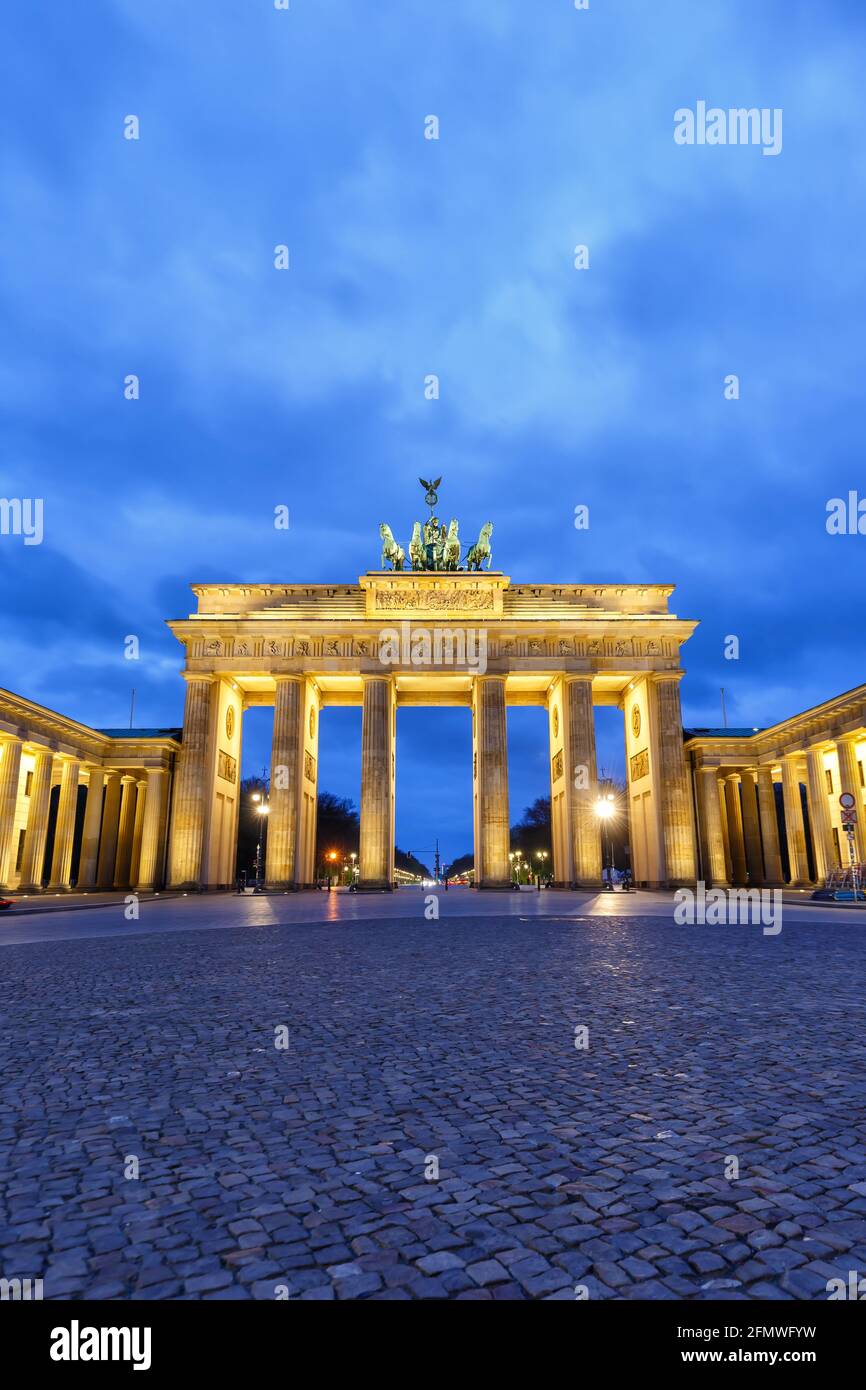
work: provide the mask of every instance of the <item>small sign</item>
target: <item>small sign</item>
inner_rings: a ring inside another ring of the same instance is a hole
[[[851,792],[844,792],[840,794],[839,800],[840,806],[846,809],[853,808],[856,804],[856,798]]]

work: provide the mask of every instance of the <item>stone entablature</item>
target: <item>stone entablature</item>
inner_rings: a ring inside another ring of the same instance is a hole
[[[46,749],[62,757],[75,758],[86,764],[102,768],[153,767],[169,767],[173,756],[180,748],[180,729],[147,731],[146,735],[134,730],[129,733],[108,735],[5,689],[0,689],[0,737],[17,738],[28,750]]]
[[[503,572],[409,572],[378,571],[362,576],[357,585],[191,585],[198,602],[197,617],[286,616],[330,623],[340,619],[355,622],[396,608],[436,614],[486,611],[518,619],[570,619],[584,612],[668,617],[668,601],[675,588],[671,585],[514,585]],[[440,597],[450,593],[458,596],[452,608]],[[425,610],[421,596],[434,594]]]
[[[169,625],[186,650],[186,670],[252,678],[279,674],[342,675],[376,671],[382,634],[408,623],[410,645],[415,628],[484,631],[489,669],[523,675],[585,670],[609,676],[680,670],[680,648],[697,625],[667,612],[672,586],[514,586],[502,572],[386,572],[362,575],[357,586],[193,586],[199,611]],[[419,672],[416,657],[396,669]],[[346,703],[348,691],[342,688],[339,702]],[[361,685],[354,692],[361,703]]]

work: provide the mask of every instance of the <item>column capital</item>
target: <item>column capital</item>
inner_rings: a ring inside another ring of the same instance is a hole
[[[121,776],[121,783],[125,785],[132,783],[137,783],[138,779],[135,775],[129,774],[128,773]]]
[[[667,681],[680,682],[685,674],[685,671],[681,669],[666,671],[659,671],[655,670],[642,673],[648,683],[659,684]]]
[[[206,684],[211,684],[219,678],[213,673],[182,671],[181,674],[183,679],[188,683],[193,683],[198,682]]]

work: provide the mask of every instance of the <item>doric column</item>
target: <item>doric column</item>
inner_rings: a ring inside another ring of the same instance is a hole
[[[496,889],[510,887],[511,873],[509,856],[510,842],[505,688],[506,677],[498,675],[476,676],[473,683],[475,813],[475,886],[481,889]]]
[[[146,800],[148,788],[147,778],[137,781],[137,787],[135,805],[135,815],[132,839],[132,848],[129,873],[129,886],[134,886],[138,883],[142,848],[143,823],[146,810]]]
[[[800,768],[801,754],[785,754],[782,760],[782,777],[786,831],[791,887],[805,886],[810,884],[800,786]]]
[[[600,825],[596,812],[598,788],[592,677],[566,677],[563,688],[565,729],[564,749],[566,757],[566,795],[568,799],[573,879],[576,885],[597,888],[601,885],[601,848]]]
[[[856,856],[859,863],[866,863],[866,826],[864,822],[863,788],[860,779],[856,746],[858,736],[838,739],[836,745],[840,775],[840,792],[850,792],[855,796],[858,817],[854,830],[854,840]]]
[[[90,768],[77,884],[78,890],[91,889],[95,886],[97,877],[98,853],[102,815],[105,774],[102,769]]]
[[[360,888],[391,888],[393,881],[394,851],[395,703],[394,678],[364,675],[363,699],[359,880]]]
[[[818,883],[822,883],[836,863],[836,856],[827,791],[823,752],[820,748],[809,748],[806,755],[807,773],[807,801],[815,867],[815,878]]]
[[[80,761],[70,759],[63,763],[57,813],[49,888],[57,890],[69,888],[70,884],[78,789],[81,765]]]
[[[19,888],[19,892],[32,892],[41,890],[44,870],[45,852],[49,815],[54,755],[48,751],[40,751],[35,756],[35,760]]]
[[[699,815],[702,840],[702,855],[705,880],[715,887],[727,887],[728,885],[717,770],[712,767],[701,767],[698,772],[698,791]]]
[[[665,879],[670,884],[696,882],[696,860],[690,787],[684,751],[679,681],[678,677],[656,677],[648,682],[648,692],[654,708],[651,724],[657,745],[655,761],[657,770],[665,864]]]
[[[727,822],[732,868],[732,882],[736,885],[745,885],[747,881],[747,870],[741,812],[738,774],[726,776],[725,786]]]
[[[765,885],[772,887],[783,886],[783,880],[776,801],[771,766],[760,766],[757,771],[757,783],[765,875]]]
[[[207,760],[214,686],[212,676],[185,673],[187,685],[181,753],[178,758],[173,801],[170,859],[170,884],[174,887],[198,887],[201,879],[203,839],[206,809],[207,781]]]
[[[2,757],[0,761],[0,886],[8,885],[15,872],[15,828],[22,748],[22,741],[18,738],[4,740],[2,747]]]
[[[728,827],[726,790],[726,782],[724,777],[719,777],[717,784],[717,788],[726,866],[726,880],[728,884],[733,883],[733,865]]]
[[[141,831],[140,854],[137,877],[132,880],[137,892],[149,892],[160,886],[163,879],[164,847],[169,781],[168,771],[165,767],[147,770],[147,782]]]
[[[116,771],[109,771],[106,775],[106,783],[97,873],[97,884],[100,889],[107,890],[113,888],[116,862],[121,792],[121,774]]]
[[[755,887],[764,884],[764,870],[756,788],[754,771],[747,769],[741,773],[741,791],[744,843],[749,887]]]
[[[278,677],[276,683],[272,747],[266,862],[266,880],[269,885],[277,886],[293,883],[296,877],[296,857],[302,769],[305,677],[300,676]]]
[[[136,778],[131,775],[125,775],[121,778],[122,790],[119,822],[117,852],[113,887],[124,888],[130,885],[130,875],[135,817],[136,791]]]

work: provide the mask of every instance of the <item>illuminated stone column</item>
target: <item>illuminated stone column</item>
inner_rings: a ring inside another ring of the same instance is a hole
[[[147,770],[146,795],[144,799],[144,812],[141,825],[140,853],[137,877],[132,879],[137,892],[149,892],[161,886],[164,866],[164,845],[168,802],[169,780],[168,770],[163,767]]]
[[[822,883],[836,863],[836,857],[827,792],[823,753],[820,748],[809,748],[806,755],[807,775],[807,801],[814,858],[816,882]]]
[[[41,890],[44,870],[45,852],[49,815],[53,770],[54,755],[48,751],[35,754],[35,761],[19,888],[18,892],[32,892]]]
[[[104,770],[92,767],[89,772],[89,778],[77,884],[78,890],[94,888],[97,880],[98,852],[102,815],[105,775]]]
[[[726,783],[724,777],[719,777],[717,784],[717,790],[724,848],[726,871],[726,879],[729,885],[733,880],[733,867],[727,819]]]
[[[840,775],[840,792],[851,792],[855,797],[858,816],[854,829],[855,852],[859,863],[866,863],[866,828],[864,820],[863,788],[861,784],[856,753],[856,737],[837,739],[836,746]]]
[[[700,767],[697,781],[700,825],[702,840],[702,856],[705,879],[714,887],[728,887],[726,859],[719,794],[717,769],[712,767]]]
[[[106,775],[106,783],[97,872],[97,886],[102,890],[112,889],[114,882],[118,835],[121,789],[121,774],[116,771],[109,771]]]
[[[564,685],[565,750],[565,768],[571,839],[572,865],[572,880],[577,886],[597,888],[601,885],[601,827],[596,811],[598,788],[592,677],[566,678]]]
[[[146,801],[148,789],[148,783],[146,778],[137,782],[134,825],[132,839],[132,848],[129,875],[129,886],[135,886],[138,882],[139,878],[142,843],[143,824],[146,811]]]
[[[22,740],[15,738],[5,740],[2,744],[2,757],[0,761],[0,886],[7,885],[15,873],[15,861],[16,855],[14,843],[16,813],[20,776]]]
[[[726,777],[725,786],[727,821],[732,870],[732,882],[739,887],[747,883],[747,870],[739,791],[739,778],[736,773]]]
[[[136,800],[136,777],[126,774],[121,778],[122,790],[119,821],[117,852],[113,887],[124,888],[129,886],[131,881],[130,875],[132,855]]]
[[[654,760],[658,775],[666,883],[671,884],[696,882],[696,861],[693,816],[689,778],[685,758],[678,677],[658,676],[649,682],[648,689],[653,715],[651,722]]]
[[[394,873],[394,800],[395,756],[395,689],[392,677],[364,676],[363,705],[359,873],[359,888],[392,888]]]
[[[178,758],[173,799],[169,879],[172,887],[198,887],[201,881],[203,840],[209,790],[208,779],[208,756],[212,719],[215,703],[213,696],[215,688],[212,676],[184,673],[187,684],[181,754]]]
[[[476,676],[473,681],[473,697],[475,813],[475,885],[482,889],[499,889],[509,887],[511,882],[507,747],[507,730],[505,697],[506,677],[499,675]]]
[[[70,885],[71,866],[79,781],[81,765],[79,761],[71,759],[63,762],[49,888],[56,890],[68,889]]]
[[[768,766],[760,766],[757,771],[757,784],[765,875],[765,886],[778,887],[784,884],[781,858],[778,821],[772,769]]]
[[[754,773],[749,769],[745,769],[741,775],[742,809],[742,818],[748,881],[750,887],[761,886],[764,881],[764,872],[756,787]]]
[[[266,863],[266,882],[273,887],[295,882],[301,778],[302,774],[304,701],[305,678],[301,676],[283,677],[277,676],[272,745]]]
[[[782,777],[787,843],[790,872],[790,887],[806,886],[810,883],[800,788],[800,770],[801,754],[785,754],[782,760]]]

